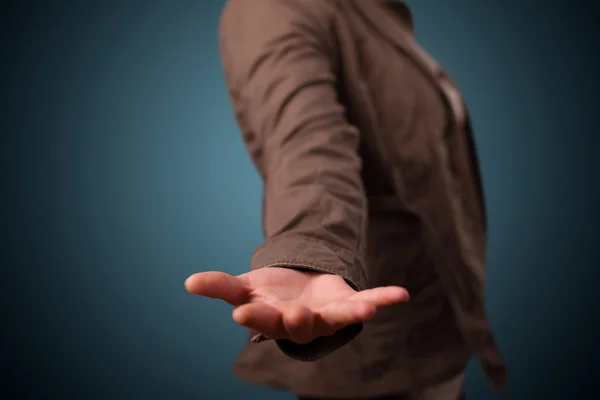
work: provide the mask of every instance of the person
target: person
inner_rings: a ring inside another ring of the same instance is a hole
[[[505,386],[505,367],[484,312],[484,270],[486,239],[485,205],[470,119],[459,91],[441,67],[415,42],[411,12],[404,2],[379,0],[229,0],[220,19],[220,48],[225,78],[235,115],[249,152],[264,182],[264,228],[266,240],[251,257],[251,271],[238,276],[215,271],[194,274],[184,283],[190,293],[224,300],[234,306],[233,319],[250,330],[250,341],[234,365],[235,374],[246,381],[295,393],[300,398],[450,400],[463,398],[463,376],[469,359],[475,354],[495,387]]]

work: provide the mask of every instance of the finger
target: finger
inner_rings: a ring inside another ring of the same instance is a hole
[[[303,344],[308,343],[314,339],[314,316],[312,311],[302,305],[282,303],[284,304],[277,304],[276,306],[281,312],[283,316],[283,325],[290,339],[291,340],[299,344]]]
[[[263,303],[250,303],[238,307],[234,310],[232,316],[235,322],[241,325],[259,332],[272,339],[287,338],[286,331],[283,324],[283,317],[281,311],[271,305]]]
[[[406,289],[396,286],[388,286],[386,287],[380,287],[361,291],[351,297],[352,301],[363,301],[368,302],[379,308],[389,306],[403,302],[409,301],[409,295]]]
[[[319,312],[318,325],[316,329],[320,336],[331,335],[340,329],[346,326],[366,321],[374,317],[377,310],[376,306],[366,301],[346,300],[328,304],[326,307]]]
[[[189,293],[223,300],[232,305],[240,305],[247,302],[250,290],[245,284],[243,280],[239,278],[225,273],[212,271],[210,272],[196,273],[185,280],[185,286]]]

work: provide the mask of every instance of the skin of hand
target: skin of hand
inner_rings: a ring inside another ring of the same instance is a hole
[[[233,316],[234,321],[241,325],[259,332],[272,339],[287,339],[300,344],[308,343],[318,337],[329,336],[344,327],[371,319],[380,308],[408,301],[408,292],[403,288],[395,286],[379,287],[356,292],[343,278],[335,275],[285,268],[272,267],[259,269],[237,276],[215,271],[198,273],[190,276],[185,282],[186,289],[193,294],[222,300],[234,306]]]

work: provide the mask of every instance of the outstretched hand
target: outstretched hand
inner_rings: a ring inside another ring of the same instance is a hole
[[[392,286],[375,288],[357,292],[348,285],[343,278],[334,275],[303,271],[287,268],[263,268],[237,276],[219,272],[205,272],[192,275],[185,282],[186,289],[193,294],[220,299],[235,306],[232,318],[239,324],[259,332],[272,339],[287,339],[300,344],[305,344],[319,337],[332,335],[343,327],[365,321],[373,317],[378,309],[408,300],[408,293],[404,288]]]

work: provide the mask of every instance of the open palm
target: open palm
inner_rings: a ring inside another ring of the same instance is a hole
[[[300,344],[308,343],[318,337],[331,335],[343,327],[364,321],[373,317],[378,309],[408,300],[408,294],[405,289],[393,286],[375,288],[358,292],[351,288],[341,277],[334,275],[303,271],[287,268],[263,268],[237,276],[234,276],[220,272],[205,272],[192,275],[185,282],[186,288],[190,293],[223,300],[235,306],[232,317],[236,322],[274,339],[288,339]]]

